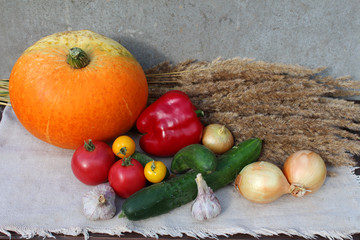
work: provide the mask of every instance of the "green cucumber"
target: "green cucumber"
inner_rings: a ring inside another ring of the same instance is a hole
[[[208,174],[216,170],[217,160],[215,154],[208,148],[201,144],[192,144],[183,148],[176,153],[173,158],[171,164],[171,172],[178,174],[179,173],[183,173],[191,169],[199,172],[203,174]]]
[[[198,171],[190,171],[184,174],[166,181],[146,187],[126,199],[122,206],[122,212],[120,213],[120,217],[126,217],[130,220],[140,220],[160,215],[169,212],[174,209],[192,201],[197,197],[197,186],[195,180]],[[257,160],[260,155],[262,147],[262,141],[257,138],[253,138],[245,141],[232,148],[229,151],[218,157],[218,161],[216,171],[208,175],[203,176],[209,187],[210,187],[215,191],[229,184],[234,181],[238,173],[247,165]]]
[[[141,163],[144,168],[145,166],[148,162],[156,161],[155,160],[146,154],[136,151],[135,151],[133,155],[131,156],[134,160],[135,159]],[[166,172],[166,174],[164,179],[167,179],[170,175],[170,173],[167,167]]]

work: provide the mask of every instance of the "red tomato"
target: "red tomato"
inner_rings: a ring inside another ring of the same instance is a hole
[[[97,185],[103,183],[107,181],[109,171],[111,167],[115,162],[115,155],[114,155],[111,147],[105,143],[100,141],[93,141],[89,140],[89,142],[85,142],[85,144],[77,149],[74,153],[72,158],[71,165],[72,170],[77,179],[85,184],[90,185]]]
[[[139,190],[146,186],[146,179],[144,175],[144,168],[137,160],[128,158],[124,158],[116,162],[110,169],[108,178],[110,185],[119,196],[123,198],[127,198]]]

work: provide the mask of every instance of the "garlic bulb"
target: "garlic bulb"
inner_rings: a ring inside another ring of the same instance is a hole
[[[116,196],[114,191],[107,183],[98,185],[92,190],[84,194],[82,199],[83,203],[83,212],[86,217],[91,220],[104,220],[111,219],[115,215],[116,211],[115,198]]]
[[[221,211],[221,206],[219,201],[215,195],[212,190],[207,184],[200,172],[195,179],[197,184],[198,189],[198,193],[197,197],[193,203],[191,207],[192,216],[196,219],[201,221],[204,220],[208,219],[213,218],[219,215]]]

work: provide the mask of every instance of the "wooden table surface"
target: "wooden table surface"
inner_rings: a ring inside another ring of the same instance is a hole
[[[275,236],[261,236],[257,238],[250,235],[244,234],[234,234],[236,235],[224,236],[219,236],[218,239],[237,240],[253,240],[257,239],[262,240],[293,240],[297,239],[301,240],[301,239],[305,240],[306,239],[296,236],[289,236],[282,234]],[[100,234],[90,233],[90,240],[113,240],[118,238],[134,240],[150,239],[136,233],[124,233],[121,237],[108,235],[104,234]],[[61,240],[80,240],[84,239],[84,235],[75,236],[71,236],[59,234],[54,234],[55,238]],[[178,237],[174,237],[163,235],[158,238],[160,240],[165,240],[188,239],[196,239],[189,237],[185,236],[182,238]],[[14,232],[11,232],[11,240],[23,240],[20,235]],[[352,239],[356,240],[360,240],[360,233],[352,235]],[[7,235],[0,233],[0,240],[5,239],[10,239]],[[31,239],[38,240],[50,239],[52,238],[47,238],[36,236]],[[0,122],[2,117],[3,106],[0,106]],[[321,240],[329,239],[317,236],[316,240],[317,239]],[[360,169],[358,169],[354,172],[358,175],[360,175]],[[357,156],[358,164],[360,167],[360,158]],[[360,228],[358,231],[360,232]]]

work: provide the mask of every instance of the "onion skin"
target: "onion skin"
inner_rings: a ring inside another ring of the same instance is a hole
[[[290,155],[286,160],[283,167],[283,172],[291,185],[303,188],[306,192],[300,193],[296,191],[292,192],[293,195],[299,197],[315,192],[322,186],[325,181],[327,172],[326,165],[324,161],[321,156],[314,152],[307,150],[300,150]]]
[[[222,154],[229,150],[234,144],[234,140],[233,136],[229,130],[223,125],[219,124],[208,124],[204,129],[202,139],[202,144],[208,148],[216,154]]]
[[[259,203],[269,203],[274,201],[283,195],[290,193],[290,185],[284,175],[280,168],[273,164],[265,161],[261,161],[259,162],[255,162],[246,166],[238,175],[235,181],[235,189],[244,197],[248,200],[252,202]]]

